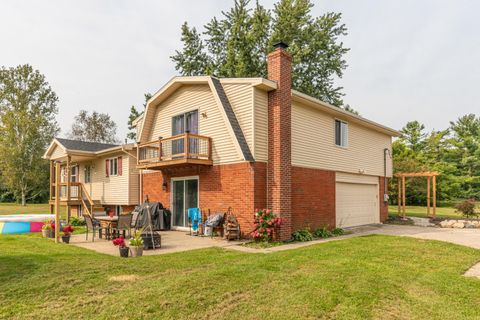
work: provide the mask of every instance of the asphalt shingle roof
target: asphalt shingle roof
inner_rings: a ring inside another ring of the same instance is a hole
[[[118,146],[119,145],[111,144],[93,142],[89,142],[76,140],[65,139],[63,138],[57,138],[57,139],[66,149],[71,150],[75,150],[91,152],[95,152],[107,149]]]
[[[224,89],[222,85],[218,79],[212,76],[212,81],[213,83],[226,114],[238,142],[241,150],[244,156],[245,160],[250,161],[254,161],[254,159],[238,121],[231,105],[225,93]]]

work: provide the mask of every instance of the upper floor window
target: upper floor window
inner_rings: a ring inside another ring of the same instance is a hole
[[[346,147],[348,146],[348,125],[347,123],[340,120],[335,120],[335,143],[337,146]]]
[[[122,174],[122,157],[114,157],[116,158],[112,158],[106,159],[105,167],[106,171],[106,177],[113,176],[121,176]]]

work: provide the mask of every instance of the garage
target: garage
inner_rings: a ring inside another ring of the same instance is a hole
[[[379,207],[379,194],[378,177],[344,174],[337,173],[336,186],[336,223],[337,227],[350,227],[376,223],[379,223],[380,218]]]

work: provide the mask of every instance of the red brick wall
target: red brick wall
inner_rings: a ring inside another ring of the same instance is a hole
[[[170,208],[171,177],[199,176],[199,205],[202,210],[209,209],[212,213],[217,212],[225,212],[231,206],[241,225],[242,232],[246,237],[253,229],[253,217],[255,207],[262,208],[266,206],[266,163],[255,163],[243,162],[243,163],[224,165],[218,165],[210,167],[191,167],[165,170],[161,172],[143,173],[143,192],[142,199],[146,194],[152,202],[160,202],[166,207]],[[165,180],[167,183],[167,191],[162,190],[162,185]]]
[[[385,180],[384,182],[384,177],[380,176],[379,179],[379,189],[380,209],[380,222],[385,222],[385,221],[388,217],[388,203],[384,202],[384,186]],[[388,185],[388,177],[387,179],[387,187]],[[387,188],[387,192],[388,194],[388,190]]]
[[[320,227],[328,226],[332,228],[335,227],[335,172],[322,170],[297,167],[292,167],[292,225],[293,231],[301,229],[308,225],[313,230]]]
[[[277,82],[277,89],[269,92],[268,101],[268,172],[267,179],[268,183],[267,204],[270,209],[277,213],[280,213],[286,220],[280,229],[279,237],[283,240],[290,239],[292,230],[291,205],[291,57],[283,48],[278,48],[268,55],[268,79],[272,80]]]

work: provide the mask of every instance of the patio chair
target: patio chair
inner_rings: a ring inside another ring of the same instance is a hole
[[[86,240],[88,240],[88,238],[89,230],[92,234],[92,242],[94,242],[95,236],[96,231],[98,230],[100,235],[102,229],[101,226],[96,224],[90,215],[84,214],[83,213],[83,217],[86,223]]]
[[[129,238],[131,238],[131,226],[133,215],[131,214],[123,214],[125,215],[121,215],[118,217],[117,226],[113,228],[113,233],[119,236],[121,231],[123,234],[124,239],[126,235],[127,230]]]

